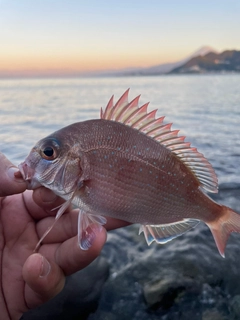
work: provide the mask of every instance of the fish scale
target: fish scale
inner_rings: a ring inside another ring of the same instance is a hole
[[[183,234],[202,221],[207,224],[213,235],[220,254],[223,256],[228,236],[232,232],[240,232],[240,216],[231,209],[216,203],[204,191],[217,192],[217,177],[211,165],[198,150],[185,141],[185,137],[178,135],[180,130],[171,130],[172,124],[164,124],[164,117],[156,118],[156,110],[147,113],[148,103],[139,107],[139,96],[128,103],[128,89],[115,104],[112,96],[104,112],[101,108],[101,119],[95,119],[76,123],[61,129],[39,141],[19,168],[28,185],[29,189],[33,189],[42,185],[52,190],[66,201],[55,216],[58,220],[71,202],[79,207],[78,236],[80,247],[85,250],[89,247],[85,230],[93,224],[105,224],[107,216],[125,220],[131,223],[141,223],[140,232],[144,232],[147,243],[151,244],[154,240],[158,243],[165,243]],[[39,244],[49,231],[40,239]]]

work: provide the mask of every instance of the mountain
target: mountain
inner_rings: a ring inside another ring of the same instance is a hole
[[[207,53],[212,52],[217,53],[217,51],[211,47],[209,46],[203,46],[185,58],[179,61],[170,63],[166,63],[144,68],[133,68],[118,70],[110,70],[98,73],[94,75],[107,76],[141,76],[160,75],[164,74],[169,73],[174,69],[184,64],[189,60],[194,57],[195,57],[207,54]]]
[[[162,64],[155,66],[140,69],[139,72],[142,75],[156,75],[165,74],[171,72],[171,70],[180,66],[192,58],[198,56],[204,55],[210,52],[218,53],[217,52],[217,51],[209,46],[203,46],[191,54],[187,57],[182,60],[176,62],[170,63]]]
[[[197,50],[192,54],[185,59],[189,60],[189,59],[197,56],[201,56],[205,55],[210,52],[218,53],[219,52],[215,49],[209,46],[204,46],[202,47]]]
[[[183,64],[172,69],[169,73],[172,74],[176,74],[195,73],[199,74],[200,73],[212,73],[235,72],[240,72],[240,51],[234,50],[227,50],[220,53],[213,52],[209,52],[204,55],[200,55],[192,58]]]

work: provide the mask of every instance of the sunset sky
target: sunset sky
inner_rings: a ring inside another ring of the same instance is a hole
[[[203,0],[199,1],[187,0],[143,0],[129,1],[122,0],[90,1],[72,0],[0,0],[0,74],[43,74],[47,72],[60,73],[78,72],[133,67],[142,67],[177,61],[184,58],[204,45],[208,45],[220,51],[227,49],[240,49],[240,0]]]

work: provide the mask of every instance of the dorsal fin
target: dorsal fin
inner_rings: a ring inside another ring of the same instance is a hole
[[[217,177],[211,165],[202,154],[198,152],[196,148],[191,147],[190,143],[185,141],[185,136],[178,136],[179,130],[171,130],[172,123],[163,124],[164,117],[155,118],[157,110],[148,112],[148,103],[145,104],[139,107],[138,103],[140,96],[137,97],[130,102],[128,100],[129,88],[120,98],[116,104],[113,103],[114,95],[110,100],[104,112],[101,108],[101,119],[117,121],[136,129],[151,137],[163,145],[177,156],[195,175],[204,189],[210,192],[218,193],[218,184]]]

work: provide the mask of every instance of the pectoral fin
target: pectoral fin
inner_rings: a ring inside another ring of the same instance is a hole
[[[139,234],[144,231],[144,235],[146,240],[149,246],[154,240],[158,243],[163,244],[185,233],[189,230],[196,226],[199,222],[199,220],[191,219],[184,219],[186,220],[179,221],[174,223],[158,225],[141,225],[139,232]]]
[[[95,215],[91,214],[85,212],[80,209],[79,211],[78,220],[78,241],[79,245],[82,250],[88,250],[91,246],[91,235],[88,230],[89,230],[89,226],[91,230],[91,225],[94,224],[102,225],[106,224],[107,221],[105,217],[99,215]],[[93,228],[91,231],[94,232]]]

